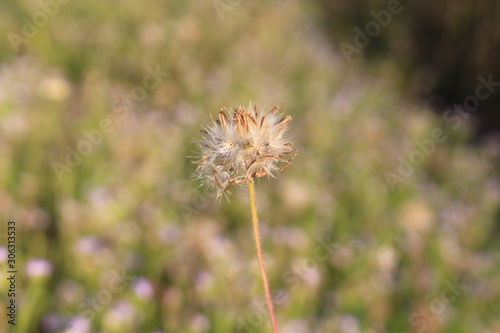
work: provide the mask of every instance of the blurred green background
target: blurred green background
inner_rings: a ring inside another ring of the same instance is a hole
[[[407,64],[403,55],[378,53],[377,43],[405,47],[404,26],[409,9],[395,16],[349,63],[338,46],[342,41],[353,44],[354,27],[371,22],[370,11],[387,8],[387,2],[356,2],[348,13],[346,5],[329,7],[334,2],[279,1],[120,1],[24,0],[0,3],[0,245],[0,332],[65,332],[70,333],[113,332],[271,332],[253,245],[247,191],[236,187],[229,199],[219,201],[191,178],[199,130],[222,108],[252,102],[267,108],[277,105],[294,119],[290,134],[301,153],[276,179],[261,179],[257,186],[257,203],[261,221],[263,247],[278,321],[282,333],[335,332],[345,333],[374,332],[500,332],[500,222],[499,143],[492,134],[471,145],[479,125],[466,110],[436,113],[426,99],[432,91],[422,91],[418,64]],[[7,226],[8,220],[16,221],[16,326],[9,325]],[[495,72],[480,66],[469,68],[469,78],[486,77]],[[478,81],[457,93],[458,97],[474,95]],[[490,50],[470,50],[479,56],[491,57]]]
[[[498,88],[500,79],[500,31],[497,27],[500,16],[500,2],[493,0],[476,1],[472,0],[442,0],[437,2],[428,0],[415,1],[409,0],[357,0],[350,2],[320,0],[323,9],[321,21],[326,31],[335,44],[352,41],[355,34],[353,27],[359,27],[369,38],[372,31],[377,35],[367,41],[368,45],[361,54],[355,54],[372,63],[389,61],[396,66],[402,78],[401,87],[404,94],[423,100],[436,111],[442,112],[455,104],[462,104],[465,97],[473,94],[478,83],[478,76],[491,74],[496,85],[490,96],[482,101],[473,115],[476,131],[476,136],[481,137],[500,131],[500,92]],[[370,25],[371,20],[379,24],[379,32],[376,26]]]

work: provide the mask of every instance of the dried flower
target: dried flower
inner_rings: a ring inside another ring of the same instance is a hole
[[[274,173],[287,167],[298,153],[291,142],[284,136],[292,119],[290,116],[281,117],[278,113],[278,105],[268,111],[258,110],[256,104],[247,108],[240,106],[231,111],[221,109],[218,116],[218,120],[214,121],[201,132],[206,135],[198,143],[201,149],[201,154],[195,175],[210,187],[216,188],[219,196],[225,193],[234,184],[244,185],[248,183],[248,189],[254,239],[258,261],[270,316],[273,333],[278,333],[278,327],[272,301],[267,275],[265,269],[260,241],[260,235],[253,178],[262,177],[266,175],[274,177]]]
[[[291,141],[284,136],[292,119],[289,115],[284,117],[277,112],[280,107],[276,106],[268,111],[258,110],[256,105],[246,108],[239,106],[231,111],[220,109],[218,119],[201,131],[205,134],[203,140],[197,142],[201,149],[201,158],[196,162],[198,166],[195,175],[211,188],[216,188],[219,196],[223,194],[234,184],[244,184],[250,182],[255,178],[262,177],[266,175],[274,177],[275,172],[285,169],[292,161],[298,153]]]

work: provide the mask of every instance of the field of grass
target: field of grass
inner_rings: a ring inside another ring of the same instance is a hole
[[[277,318],[282,333],[411,333],[500,332],[500,185],[498,177],[499,147],[490,141],[474,148],[467,143],[473,128],[468,114],[450,113],[443,118],[400,94],[401,76],[391,64],[368,65],[359,60],[348,64],[340,51],[326,41],[317,25],[320,10],[305,1],[167,1],[135,2],[23,0],[0,3],[0,332],[133,333],[170,333],[271,332],[252,237],[248,199],[245,188],[232,188],[229,202],[205,191],[192,176],[200,129],[221,109],[251,102],[268,109],[275,105],[294,118],[290,134],[300,151],[294,162],[274,179],[261,178],[256,186],[263,247]],[[10,296],[8,230],[8,221],[15,221],[15,298]],[[9,324],[9,303],[15,299],[15,325]]]

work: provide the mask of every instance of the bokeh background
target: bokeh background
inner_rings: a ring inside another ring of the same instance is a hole
[[[262,178],[256,187],[266,264],[281,333],[431,332],[500,332],[500,204],[498,120],[498,87],[472,112],[448,108],[477,93],[478,76],[498,82],[499,4],[493,1],[400,2],[399,12],[347,60],[340,43],[355,45],[355,30],[375,20],[371,11],[387,10],[392,1],[319,2],[297,1],[130,1],[21,0],[0,2],[0,319],[0,332],[132,333],[271,332],[252,240],[247,192],[237,187],[226,202],[205,191],[191,176],[199,131],[221,108],[251,103],[267,108],[277,105],[294,119],[290,134],[301,151],[292,164],[275,179]],[[16,221],[16,326],[8,324],[7,223]]]

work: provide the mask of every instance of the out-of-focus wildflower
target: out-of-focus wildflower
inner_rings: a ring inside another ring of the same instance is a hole
[[[98,237],[93,235],[91,236],[87,236],[81,237],[74,241],[73,245],[75,253],[88,254],[97,254],[103,250],[103,246],[102,243]]]
[[[208,318],[204,315],[200,313],[196,313],[191,319],[191,329],[195,331],[196,332],[206,332],[209,330],[210,326],[210,322]]]
[[[67,80],[63,78],[58,76],[49,77],[42,80],[39,85],[39,92],[42,97],[52,100],[57,101],[61,101],[67,98],[71,92],[71,87]]]
[[[44,331],[51,332],[56,331],[61,324],[62,320],[60,316],[58,314],[54,313],[50,313],[45,315],[44,315],[41,322],[41,326],[43,330]]]
[[[84,290],[79,283],[73,280],[69,279],[65,279],[60,282],[56,290],[55,295],[60,303],[72,303],[82,299],[84,294]]]
[[[384,273],[388,273],[392,271],[396,263],[397,258],[397,254],[393,247],[386,246],[385,246],[378,248],[375,254],[375,261],[379,270]]]
[[[357,318],[351,315],[342,315],[339,319],[339,331],[343,333],[359,333],[360,331],[360,327],[359,322]]]
[[[28,128],[28,124],[24,115],[18,114],[14,115],[4,116],[0,123],[0,127],[5,136],[9,138],[15,138],[20,137],[25,134]]]
[[[292,319],[284,324],[281,330],[285,333],[306,333],[311,331],[311,330],[305,319]]]
[[[142,299],[146,300],[151,298],[154,294],[154,288],[150,281],[146,278],[144,277],[140,277],[133,282],[133,289],[136,295]]]
[[[178,226],[172,224],[168,224],[160,227],[157,233],[157,236],[162,243],[167,244],[171,244],[173,243],[180,237],[181,231]]]
[[[28,276],[33,277],[45,277],[51,274],[53,269],[53,265],[48,260],[42,259],[31,259],[26,263],[26,267],[25,269]]]
[[[135,309],[129,302],[121,300],[115,303],[112,309],[105,314],[104,318],[105,326],[111,330],[115,330],[122,329],[129,326],[135,319],[136,313]]]
[[[81,316],[76,316],[78,317],[73,318],[68,325],[68,326],[64,332],[65,333],[89,333],[91,327],[89,319],[85,317]]]
[[[409,232],[426,233],[430,228],[432,226],[433,218],[432,212],[429,206],[425,203],[419,200],[413,200],[408,202],[402,207],[400,215],[400,221],[403,227]]]
[[[8,256],[8,252],[6,248],[4,247],[0,247],[0,263],[5,263],[7,260]]]
[[[201,157],[197,162],[198,166],[195,175],[211,188],[216,188],[219,195],[223,194],[234,184],[244,184],[250,182],[254,178],[262,177],[268,175],[273,177],[276,172],[287,167],[296,155],[297,151],[292,143],[285,135],[292,118],[288,116],[282,116],[277,111],[277,105],[268,111],[260,110],[255,106],[246,108],[239,106],[233,110],[221,110],[217,119],[202,131],[205,135],[203,139],[197,142],[201,149]]]

